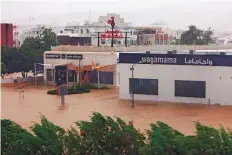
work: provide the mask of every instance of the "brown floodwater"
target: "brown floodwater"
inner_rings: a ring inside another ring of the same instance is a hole
[[[20,99],[18,90],[10,88],[5,88],[3,87],[1,91],[1,117],[10,119],[20,124],[22,127],[27,128],[33,124],[33,122],[39,122],[41,114],[47,117],[52,122],[65,128],[69,128],[75,121],[82,120],[89,120],[92,112],[98,112],[108,116],[117,116],[127,121],[134,120],[134,125],[142,131],[149,128],[149,124],[158,121],[162,121],[184,133],[189,134],[193,134],[195,130],[194,126],[194,122],[198,121],[206,125],[210,125],[217,127],[221,124],[232,129],[232,106],[212,106],[192,104],[155,103],[151,104],[147,102],[135,102],[136,104],[134,109],[130,108],[129,101],[123,101],[118,99],[118,89],[104,90],[94,90],[90,93],[73,95],[69,95],[64,98],[66,103],[63,107],[60,102],[60,97],[46,94],[47,90],[45,88],[35,89],[31,88],[25,89],[25,99]]]

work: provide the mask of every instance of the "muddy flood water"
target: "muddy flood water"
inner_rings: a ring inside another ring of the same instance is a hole
[[[129,101],[122,101],[118,99],[118,89],[104,90],[94,90],[90,93],[73,95],[69,95],[65,97],[66,105],[61,107],[60,96],[46,95],[47,89],[25,89],[25,99],[20,99],[19,92],[11,88],[2,88],[1,93],[1,117],[10,119],[20,124],[22,127],[27,128],[33,124],[33,122],[39,122],[41,114],[46,116],[52,122],[65,128],[69,128],[76,120],[89,120],[93,111],[102,113],[103,115],[120,117],[126,121],[134,120],[134,125],[142,131],[145,129],[149,129],[149,124],[153,122],[160,121],[167,123],[174,128],[186,134],[194,134],[194,122],[198,121],[206,125],[210,125],[217,127],[221,124],[232,129],[232,106],[216,106],[210,107],[206,105],[201,105],[160,103],[148,104],[145,102],[135,102],[136,104],[134,109],[130,108]]]

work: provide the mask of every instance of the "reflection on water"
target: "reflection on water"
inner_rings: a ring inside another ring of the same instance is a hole
[[[62,104],[58,106],[58,110],[67,110],[68,108],[68,104],[66,103],[67,104]]]
[[[227,127],[232,128],[232,107],[224,107],[220,106],[214,107],[209,107],[205,105],[192,105],[176,104],[162,103],[150,104],[147,102],[141,102],[135,101],[135,108],[133,109],[129,106],[129,101],[122,101],[118,100],[117,89],[107,90],[93,91],[90,93],[65,96],[65,104],[61,106],[61,100],[59,96],[47,95],[45,89],[25,89],[25,98],[20,100],[19,92],[11,89],[6,89],[2,88],[2,118],[7,118],[12,119],[26,128],[32,125],[32,121],[39,122],[41,114],[47,117],[51,121],[58,125],[60,125],[65,128],[69,128],[75,121],[82,120],[89,120],[92,112],[96,111],[108,116],[116,116],[121,118],[128,122],[128,121],[133,120],[133,124],[142,131],[149,128],[149,124],[158,121],[162,121],[179,130],[190,135],[194,132],[194,122],[199,121],[204,124],[211,125],[218,127],[219,124],[223,124]]]

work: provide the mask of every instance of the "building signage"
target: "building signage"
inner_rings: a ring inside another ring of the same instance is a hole
[[[61,54],[61,58],[64,59],[66,59],[66,55],[65,54]]]
[[[120,53],[119,56],[119,63],[125,63],[134,64],[138,63],[145,64],[153,64],[172,65],[187,65],[206,66],[231,66],[232,68],[232,55],[200,55],[180,54],[155,54],[135,53]]]
[[[112,38],[112,31],[106,30],[104,34],[103,32],[101,35],[101,38],[104,38],[102,39],[107,38]],[[119,30],[114,30],[113,33],[114,37],[113,35],[113,38],[118,38],[116,39],[120,38],[124,38],[123,37]]]
[[[73,59],[80,60],[84,57],[83,56],[82,54],[47,54],[45,55],[46,59],[62,59],[60,58],[65,59]]]
[[[45,55],[46,59],[60,59],[60,57],[61,59],[60,54],[47,54]]]
[[[84,57],[83,56],[82,54],[67,54],[66,57],[68,59],[75,59],[80,60]]]

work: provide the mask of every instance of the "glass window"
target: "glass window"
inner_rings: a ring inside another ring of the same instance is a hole
[[[77,81],[76,72],[73,70],[69,70],[68,73],[68,82],[74,82],[75,81],[76,82]]]
[[[101,44],[105,44],[105,39],[101,39]]]
[[[175,96],[184,97],[192,97],[201,98],[205,98],[206,94],[206,82],[204,81],[189,81],[179,80],[175,80]]]
[[[148,79],[134,78],[130,78],[129,81],[129,92],[132,93],[132,90],[134,94],[138,94],[151,95],[158,95],[158,79]]]
[[[52,73],[53,75],[52,71],[54,70],[50,69],[45,70],[47,71],[46,75],[47,77],[47,81],[53,81],[52,77],[53,77]]]

